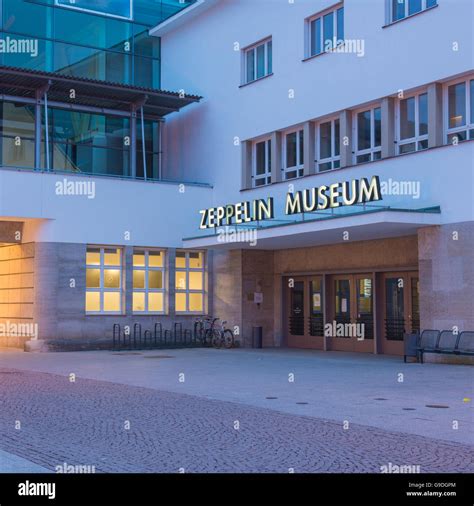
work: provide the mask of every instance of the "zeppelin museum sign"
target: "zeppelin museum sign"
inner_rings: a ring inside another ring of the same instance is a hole
[[[370,181],[366,178],[356,179],[340,183],[336,183],[326,186],[324,185],[294,192],[288,192],[286,195],[284,213],[288,215],[306,213],[346,206],[350,206],[366,202],[382,200],[379,176],[373,176]],[[274,218],[274,200],[272,196],[265,199],[258,199],[205,209],[200,211],[201,216],[200,229],[208,229],[236,224],[267,220]]]

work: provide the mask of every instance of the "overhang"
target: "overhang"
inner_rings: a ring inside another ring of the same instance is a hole
[[[418,209],[400,209],[385,207],[383,208],[359,211],[337,215],[322,216],[315,218],[307,216],[299,220],[270,220],[264,225],[247,224],[228,227],[226,232],[224,227],[214,229],[213,233],[200,236],[183,239],[183,247],[201,249],[261,249],[265,250],[288,249],[349,242],[370,240],[411,235],[416,234],[419,228],[441,225],[441,212],[439,207],[434,207]]]

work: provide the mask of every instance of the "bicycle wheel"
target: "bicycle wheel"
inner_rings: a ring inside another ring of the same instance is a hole
[[[215,329],[214,328],[212,335],[212,345],[216,348],[221,348],[221,347],[223,343],[223,339],[222,334],[219,330]]]
[[[214,330],[210,328],[206,329],[203,335],[203,340],[202,342],[204,347],[209,347],[213,345]]]
[[[225,348],[229,349],[233,347],[234,345],[234,336],[233,332],[229,329],[226,329],[223,333],[223,341]]]

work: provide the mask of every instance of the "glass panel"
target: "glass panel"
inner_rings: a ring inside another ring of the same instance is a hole
[[[396,21],[405,17],[405,0],[392,0],[392,21]]]
[[[415,98],[411,97],[400,101],[400,139],[409,139],[415,137]]]
[[[374,111],[374,147],[381,146],[381,108],[375,108]]]
[[[350,316],[350,280],[335,280],[335,312],[337,316]]]
[[[107,288],[120,288],[120,270],[115,270],[107,269],[105,270],[104,271],[104,287]]]
[[[178,312],[184,312],[187,310],[186,305],[186,293],[176,293],[175,298],[175,310]]]
[[[136,289],[144,289],[145,287],[145,271],[143,270],[134,270],[133,273],[133,288]]]
[[[265,142],[260,142],[256,144],[256,175],[261,175],[265,174],[266,170],[265,157]]]
[[[403,286],[398,286],[401,285],[401,278],[387,278],[386,281],[386,314],[387,318],[404,318],[404,309]]]
[[[163,293],[149,293],[148,296],[148,311],[151,312],[163,312],[164,310],[164,300]]]
[[[203,288],[203,276],[202,272],[196,272],[190,271],[189,274],[189,289],[194,290],[202,290]]]
[[[86,287],[89,288],[100,288],[100,269],[86,269]]]
[[[257,47],[257,78],[262,78],[265,74],[265,44],[263,44]]]
[[[133,295],[133,311],[136,312],[141,312],[145,311],[145,293],[143,292],[134,292]]]
[[[186,272],[182,271],[176,271],[175,276],[175,285],[177,290],[184,290],[187,288],[186,281]]]
[[[189,295],[189,311],[196,312],[202,312],[203,310],[203,294],[191,293]]]
[[[291,311],[293,317],[304,317],[304,283],[299,281],[294,283],[294,287],[291,291]]]
[[[467,132],[463,131],[465,132],[458,132],[454,134],[449,135],[448,138],[448,143],[453,144],[454,144],[457,142],[461,142],[467,140]]]
[[[422,9],[422,0],[409,0],[408,9],[409,7],[409,15],[411,15],[421,11]]]
[[[432,7],[436,5],[437,5],[437,0],[427,0],[427,8]]]
[[[473,124],[474,124],[474,80],[471,80],[470,83],[470,123]]]
[[[338,43],[344,41],[344,8],[341,8],[337,10],[337,35]]]
[[[149,266],[152,267],[163,267],[164,263],[164,254],[161,250],[160,252],[156,251],[150,251],[149,254]]]
[[[425,140],[418,142],[418,150],[423,150],[428,148],[428,140]]]
[[[186,266],[186,253],[184,252],[176,252],[176,267],[179,268],[185,268]]]
[[[371,161],[371,156],[370,154],[367,154],[363,155],[358,155],[356,159],[357,163],[363,163]]]
[[[357,118],[358,144],[358,150],[362,150],[369,149],[371,146],[371,110],[358,113]]]
[[[358,279],[358,294],[357,303],[358,305],[357,310],[358,314],[368,314],[372,313],[372,279],[368,278]]]
[[[319,171],[322,172],[333,169],[332,168],[332,164],[331,162],[327,162],[319,165]]]
[[[246,82],[250,82],[254,80],[255,80],[255,51],[256,50],[252,49],[248,51],[247,50],[246,55],[247,64],[246,67]]]
[[[405,144],[400,146],[399,150],[400,154],[406,154],[404,153],[414,152],[416,149],[416,143],[408,143],[410,144]]]
[[[322,296],[322,283],[321,279],[311,281],[311,298],[310,305],[312,314],[317,314],[322,312],[323,305]]]
[[[148,274],[148,288],[151,289],[162,289],[163,287],[163,283],[162,272],[160,271],[149,271]]]
[[[378,151],[373,153],[373,158],[374,162],[376,160],[380,160],[381,158],[381,151]]]
[[[300,130],[298,134],[299,138],[299,152],[298,165],[302,165],[304,162],[304,131],[302,130]]]
[[[145,265],[145,252],[143,251],[135,251],[133,255],[133,266],[138,267],[144,267]]]
[[[329,51],[333,48],[334,42],[334,14],[331,12],[323,17],[324,37],[323,43],[323,47],[325,51]]]
[[[104,292],[104,311],[109,312],[119,312],[120,310],[120,304],[121,294],[118,292]]]
[[[321,18],[317,18],[311,22],[311,56],[316,55],[321,53],[321,36],[322,38],[321,29]]]
[[[190,252],[189,255],[189,267],[193,269],[202,269],[203,267],[203,253],[201,252]]]
[[[297,151],[296,143],[297,141],[297,132],[286,135],[286,167],[293,167],[297,165],[296,155]]]
[[[121,263],[121,254],[120,256],[121,251],[118,247],[117,249],[104,249],[104,264],[106,265],[110,265],[119,266]]]
[[[270,74],[273,72],[272,63],[273,60],[272,55],[272,41],[269,41],[267,44],[267,58],[268,66],[267,73]]]
[[[89,0],[57,0],[57,2],[60,6],[86,10],[106,15],[116,16],[126,18],[131,18],[132,14],[130,0],[109,0],[105,1]]]
[[[449,128],[455,128],[466,124],[466,87],[465,83],[460,83],[448,87],[448,104],[449,124]]]
[[[89,265],[100,265],[100,248],[87,248],[86,259],[86,264]]]
[[[428,134],[428,99],[427,92],[419,96],[419,135],[424,135]]]
[[[86,311],[89,312],[96,312],[100,311],[100,292],[88,292],[90,291],[86,292]]]
[[[331,140],[331,122],[327,122],[320,125],[320,158],[323,159],[332,157]]]
[[[3,0],[2,4],[3,16],[3,27],[9,31],[36,37],[46,37],[47,33],[47,21],[48,15],[52,9],[47,8],[43,5],[36,4],[31,2],[21,2],[17,0]]]
[[[336,119],[334,125],[335,123],[335,131],[334,150],[334,155],[339,157],[340,153],[340,123],[339,119]]]

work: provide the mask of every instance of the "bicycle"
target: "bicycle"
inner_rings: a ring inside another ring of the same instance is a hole
[[[221,321],[220,326],[219,324],[220,329],[214,328],[213,330],[212,339],[212,343],[215,348],[220,348],[223,346],[227,349],[233,348],[234,344],[234,335],[232,330],[226,327],[227,321]]]

